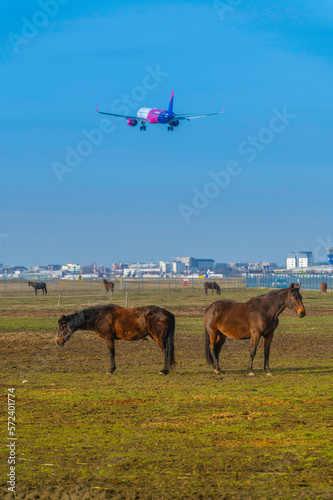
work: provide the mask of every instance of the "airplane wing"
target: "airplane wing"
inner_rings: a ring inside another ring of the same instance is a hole
[[[204,118],[204,117],[216,115],[224,113],[224,111],[225,107],[224,106],[222,111],[208,114],[197,115],[193,114],[189,114],[175,115],[174,119],[181,120],[188,120],[200,118]]]
[[[100,114],[108,115],[112,116],[116,118],[133,119],[137,120],[138,121],[148,121],[144,118],[138,118],[137,116],[123,115],[118,114],[110,113],[99,111],[97,105],[96,106],[96,112],[98,112]]]

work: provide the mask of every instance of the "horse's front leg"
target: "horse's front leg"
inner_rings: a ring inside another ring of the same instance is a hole
[[[270,371],[269,364],[270,346],[273,338],[274,332],[274,330],[273,329],[264,339],[264,371],[265,369],[267,375],[270,376],[272,376],[272,372]]]
[[[116,369],[115,360],[115,344],[114,339],[111,339],[109,338],[104,340],[106,341],[109,350],[110,358],[110,370],[108,373],[112,374],[115,370]]]
[[[253,369],[253,361],[256,354],[257,348],[260,338],[260,332],[257,330],[251,332],[251,337],[250,344],[251,342],[250,353],[249,363],[248,366],[249,376],[253,376],[255,375]]]

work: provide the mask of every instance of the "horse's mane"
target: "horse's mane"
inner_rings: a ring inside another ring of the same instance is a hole
[[[71,315],[67,316],[67,324],[69,327],[71,331],[75,331],[81,328],[84,324],[85,323],[85,319],[84,310],[82,311],[78,311]]]
[[[276,290],[272,290],[264,294],[258,295],[255,297],[252,298],[259,298],[264,297],[270,295],[274,295],[280,293],[284,290],[287,290],[285,289],[280,289]]]
[[[69,326],[70,330],[75,331],[81,328],[85,325],[88,320],[92,319],[98,311],[99,310],[106,306],[93,306],[80,311],[78,311],[73,314],[66,317],[67,321],[67,325]],[[114,306],[116,305],[110,304],[107,306]]]

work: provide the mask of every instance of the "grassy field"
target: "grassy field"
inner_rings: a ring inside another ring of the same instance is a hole
[[[7,388],[16,388],[17,452],[17,498],[116,499],[329,499],[333,499],[332,448],[333,295],[322,296],[317,292],[302,292],[307,315],[303,320],[287,310],[283,314],[271,348],[271,368],[275,377],[269,378],[263,372],[263,351],[261,343],[254,364],[257,377],[251,378],[246,375],[249,341],[227,341],[221,354],[222,375],[214,375],[204,360],[203,311],[216,297],[206,296],[197,289],[128,294],[128,306],[154,304],[167,308],[176,315],[176,368],[169,376],[160,376],[158,372],[164,361],[154,341],[116,344],[116,373],[108,376],[109,359],[106,344],[91,332],[76,332],[63,350],[55,345],[56,321],[61,315],[86,307],[112,301],[106,294],[62,297],[60,303],[57,296],[40,297],[15,295],[0,298],[1,378],[1,434],[3,444],[7,439]],[[6,484],[8,449],[1,447],[1,496],[10,499]],[[234,290],[222,293],[221,297],[245,301],[263,290]],[[112,298],[113,303],[125,305],[125,292],[118,291]]]

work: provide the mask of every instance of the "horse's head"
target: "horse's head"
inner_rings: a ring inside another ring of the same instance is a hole
[[[288,289],[288,293],[285,304],[289,309],[293,309],[298,315],[301,319],[302,318],[306,315],[306,313],[302,300],[302,296],[300,292],[300,290],[301,284],[299,284],[291,283]]]
[[[58,326],[57,337],[56,341],[58,346],[63,347],[65,344],[70,338],[74,332],[71,330],[68,324],[68,316],[62,315],[60,319],[58,321]]]

